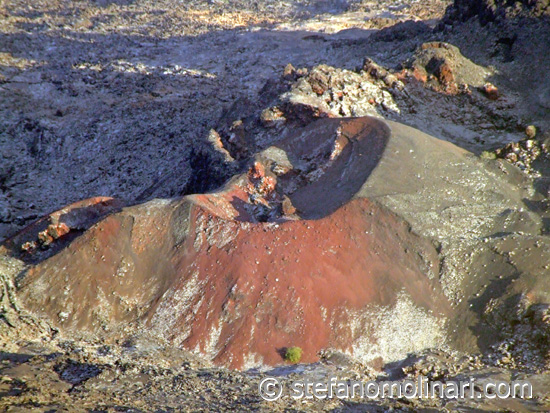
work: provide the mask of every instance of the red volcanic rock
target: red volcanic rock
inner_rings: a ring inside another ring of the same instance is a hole
[[[38,233],[38,240],[41,245],[45,247],[49,246],[52,242],[56,240],[70,232],[70,228],[64,223],[58,223],[56,224],[52,224],[48,225],[47,229],[44,230]],[[22,247],[23,250],[28,250],[29,248]],[[28,243],[25,243],[24,246],[28,246]]]
[[[277,107],[278,106],[273,106],[262,111],[260,118],[263,126],[269,128],[276,127],[282,125],[286,120],[284,116],[284,112]]]
[[[63,222],[55,224],[50,224],[47,229],[48,234],[54,239],[58,239],[64,235],[65,235],[70,232],[70,228],[64,223]]]
[[[293,345],[303,348],[303,362],[314,362],[323,348],[345,351],[366,361],[378,358],[388,361],[442,342],[445,336],[443,323],[451,311],[434,274],[439,272],[438,253],[429,241],[414,234],[407,223],[383,207],[358,194],[371,173],[376,168],[392,132],[385,122],[372,118],[326,119],[311,124],[284,142],[259,154],[249,171],[232,179],[224,188],[216,193],[191,195],[177,200],[157,200],[109,214],[52,256],[30,267],[19,281],[19,297],[26,307],[51,319],[63,331],[78,330],[115,338],[146,330],[178,346],[201,354],[216,364],[245,369],[260,364],[283,364],[282,349]]]
[[[317,353],[323,348],[334,348],[352,352],[355,343],[361,340],[361,329],[351,328],[354,322],[362,323],[361,318],[368,306],[395,306],[399,290],[407,291],[413,302],[425,308],[440,312],[435,303],[444,299],[423,272],[423,263],[415,252],[419,246],[436,260],[436,255],[427,243],[410,233],[408,227],[396,217],[365,199],[358,199],[350,202],[329,216],[318,220],[233,225],[231,234],[227,234],[227,221],[201,208],[193,209],[190,220],[197,223],[189,229],[197,235],[185,243],[175,269],[178,276],[169,293],[165,295],[148,320],[150,326],[163,326],[165,335],[173,342],[208,355],[217,363],[241,367],[254,356],[270,366],[282,362],[278,349],[297,344],[304,350],[303,362],[317,361]],[[209,233],[205,228],[220,228]]]
[[[54,238],[49,234],[47,229],[38,233],[38,239],[39,243],[43,245],[43,246],[47,246],[52,242],[54,241]]]
[[[429,42],[423,44],[417,49],[412,57],[404,63],[404,68],[396,74],[397,79],[408,80],[415,79],[431,89],[438,92],[453,95],[464,93],[468,93],[468,85],[472,85],[478,87],[484,83],[485,79],[489,72],[482,67],[477,65],[462,55],[460,51],[457,47],[447,43],[441,42]]]
[[[255,199],[267,197],[271,197],[274,193],[276,182],[274,178],[269,176],[266,176],[265,172],[265,168],[260,162],[255,162],[248,172],[249,183],[246,187],[252,202]],[[264,200],[261,202],[267,205],[267,201]]]
[[[439,80],[442,84],[449,85],[454,82],[454,76],[451,67],[446,63],[442,63],[436,70],[436,74]]]
[[[486,96],[488,98],[491,100],[497,100],[499,97],[499,92],[497,87],[490,83],[486,83],[481,89],[482,91]]]
[[[95,197],[85,200],[76,202],[60,210],[54,212],[40,219],[27,227],[6,242],[4,246],[17,252],[22,251],[24,254],[23,259],[31,258],[27,254],[33,254],[39,246],[46,248],[51,248],[55,242],[55,247],[62,247],[61,239],[69,235],[73,235],[73,237],[68,236],[67,242],[71,240],[105,215],[118,209],[122,206],[121,202],[109,197]],[[36,258],[44,258],[50,254],[45,252],[45,255]],[[16,246],[20,246],[19,250]]]

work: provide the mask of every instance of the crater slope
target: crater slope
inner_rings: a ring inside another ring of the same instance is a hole
[[[524,211],[519,181],[509,190],[516,173],[489,168],[466,151],[397,123],[366,117],[318,120],[255,156],[245,172],[232,178],[220,191],[149,202],[120,209],[116,202],[104,200],[99,214],[97,202],[81,203],[77,217],[71,208],[41,220],[4,244],[4,253],[27,264],[15,277],[17,295],[22,305],[66,334],[89,334],[111,341],[145,333],[201,355],[215,364],[241,369],[282,363],[285,347],[298,346],[304,350],[303,362],[314,362],[325,349],[346,352],[365,362],[388,362],[404,358],[410,353],[447,344],[468,350],[489,342],[474,330],[480,319],[469,301],[494,274],[486,271],[465,279],[452,274],[449,261],[441,260],[440,252],[458,255],[468,239],[480,242],[498,225],[504,210],[526,231],[539,231],[537,218],[523,212],[514,217],[510,211]],[[491,188],[489,195],[480,196],[480,185]],[[470,269],[465,263],[460,274],[470,274]],[[64,223],[62,234],[55,232]],[[473,229],[472,219],[480,225]]]

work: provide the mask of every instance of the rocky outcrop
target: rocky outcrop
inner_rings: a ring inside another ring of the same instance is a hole
[[[8,240],[3,245],[11,250],[23,253],[24,260],[30,262],[39,262],[55,254],[64,246],[108,214],[121,209],[124,204],[120,201],[109,197],[96,197],[73,203],[38,220]]]
[[[519,102],[516,95],[499,80],[493,67],[480,65],[463,54],[458,47],[446,42],[435,41],[412,46],[400,64],[392,68],[368,57],[364,59],[362,65],[354,70],[333,67],[322,64],[309,69],[297,70],[288,65],[283,76],[278,82],[267,82],[264,89],[268,91],[278,90],[281,94],[262,98],[262,108],[239,121],[245,141],[254,142],[257,149],[263,149],[291,134],[296,127],[304,126],[316,119],[325,118],[359,116],[375,116],[409,125],[431,135],[451,142],[475,153],[480,153],[488,147],[492,149],[522,138],[521,129],[527,126],[525,119],[518,116]],[[236,118],[225,118],[224,123],[231,124]],[[224,137],[227,141],[231,135],[226,133]]]
[[[422,44],[415,52],[414,55],[403,64],[403,70],[398,74],[400,78],[414,78],[424,84],[429,88],[436,91],[449,94],[470,93],[469,86],[480,87],[485,83],[485,79],[489,76],[490,72],[486,69],[477,65],[462,55],[457,47],[447,43],[441,42],[431,42]]]

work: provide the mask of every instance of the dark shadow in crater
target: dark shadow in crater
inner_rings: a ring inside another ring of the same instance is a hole
[[[297,189],[286,194],[303,219],[318,219],[328,215],[351,200],[359,191],[380,161],[391,133],[388,124],[371,116],[360,118],[326,119],[317,120],[277,146],[285,151],[290,162],[299,168],[304,168],[296,176],[295,169],[280,177],[282,191],[285,192],[285,188],[296,184]],[[319,171],[323,171],[320,176],[315,176]]]
[[[269,222],[302,219],[320,219],[329,215],[350,201],[360,190],[382,157],[391,133],[389,126],[381,120],[371,117],[354,118],[320,119],[298,130],[286,139],[259,156],[266,171],[265,179],[270,178],[276,182],[274,191],[267,195],[268,202],[256,202],[254,198],[262,198],[262,193],[249,195],[249,202],[235,196],[229,201],[238,214],[235,220],[253,222]],[[282,162],[287,170],[283,173],[276,173]],[[291,216],[285,216],[285,202],[287,209],[292,208]],[[258,182],[249,184],[262,186],[260,177]],[[231,183],[226,190],[231,190]]]

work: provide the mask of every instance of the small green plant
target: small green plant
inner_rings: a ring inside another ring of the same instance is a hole
[[[483,151],[480,156],[481,158],[486,159],[496,159],[496,154],[494,152],[484,151]]]
[[[298,363],[301,359],[303,351],[300,347],[288,347],[285,353],[285,360],[292,363]]]

